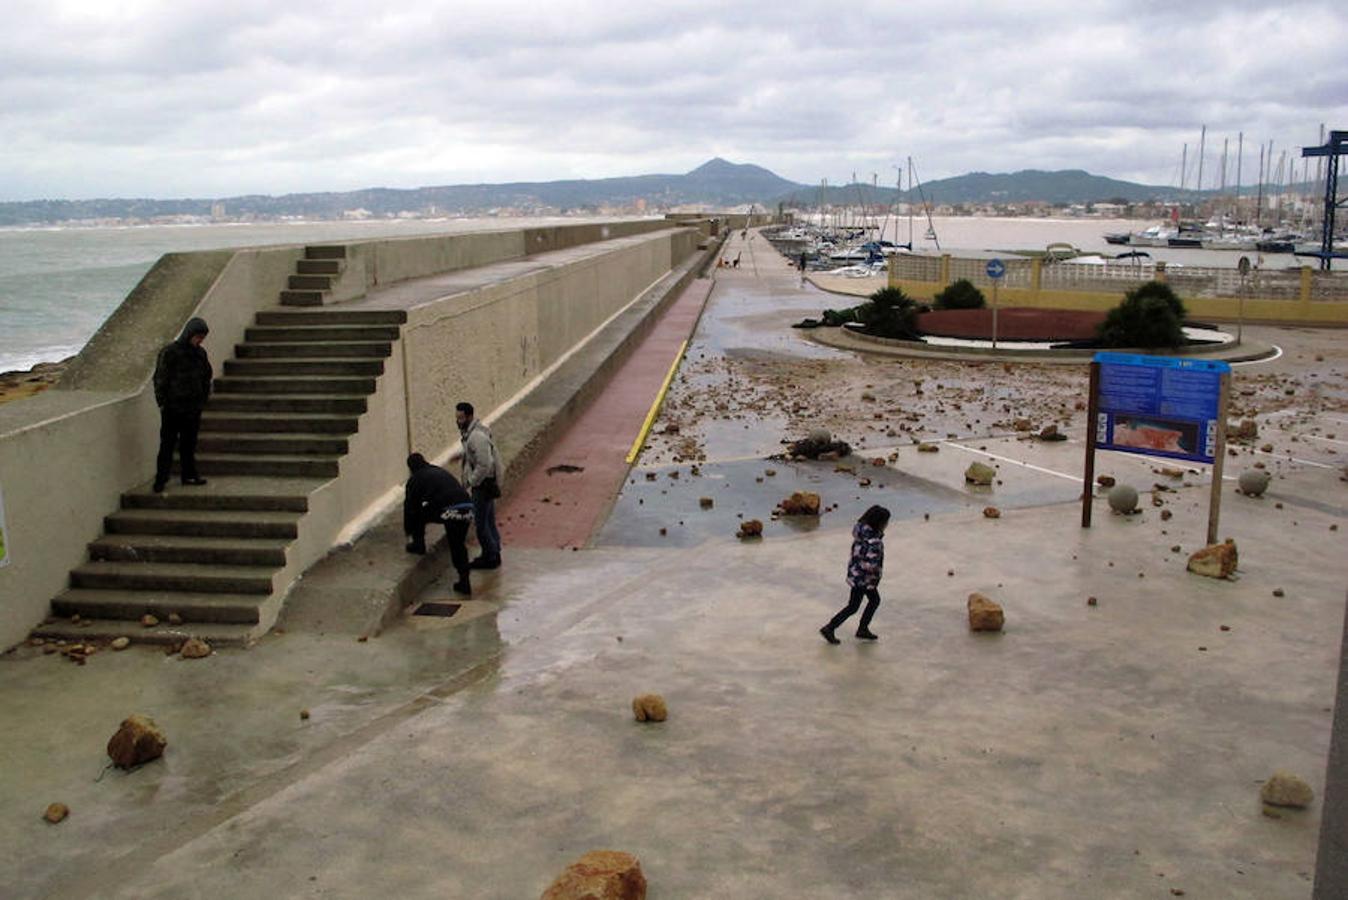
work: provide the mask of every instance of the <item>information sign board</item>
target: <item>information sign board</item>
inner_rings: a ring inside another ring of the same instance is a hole
[[[1096,448],[1211,463],[1217,454],[1221,385],[1230,368],[1226,362],[1146,356],[1138,354],[1098,353],[1093,360],[1099,364],[1098,400],[1093,425]]]

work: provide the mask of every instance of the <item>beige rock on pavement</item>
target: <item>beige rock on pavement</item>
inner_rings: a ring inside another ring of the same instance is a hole
[[[740,524],[737,536],[742,539],[753,538],[761,538],[763,531],[763,523],[757,519],[749,519]]]
[[[664,722],[667,718],[667,708],[663,697],[657,694],[642,694],[633,699],[632,704],[633,712],[637,722]]]
[[[645,900],[647,883],[636,856],[622,851],[600,850],[587,853],[565,869],[542,894],[540,900]]]
[[[57,824],[67,818],[70,811],[67,805],[63,803],[56,802],[51,804],[46,808],[43,818],[48,822],[52,824]]]
[[[1194,552],[1188,559],[1187,568],[1190,572],[1212,578],[1231,578],[1238,566],[1238,554],[1236,545],[1233,540],[1228,539],[1225,543],[1211,545]]]
[[[181,656],[186,659],[198,659],[207,657],[211,655],[213,651],[210,645],[204,640],[197,638],[190,638],[184,642],[180,651]]]
[[[113,650],[118,651],[126,649],[130,644],[130,639],[125,636],[120,636],[111,641],[110,645]]]
[[[1304,780],[1297,776],[1286,772],[1277,772],[1265,782],[1261,790],[1261,798],[1264,803],[1274,806],[1304,808],[1310,805],[1314,798],[1314,791]]]
[[[992,467],[980,462],[972,462],[965,471],[964,476],[966,483],[978,485],[991,485],[997,473]]]
[[[160,623],[157,617],[151,614],[146,614],[141,617],[140,622],[143,627],[150,628],[155,627]]]
[[[969,595],[967,604],[970,630],[975,632],[984,631],[1001,631],[1004,624],[1004,612],[1002,607],[981,593],[976,592]]]
[[[992,506],[988,506],[983,509],[983,516],[986,518],[993,519],[1000,518],[1001,514],[999,508]]]
[[[130,768],[158,758],[162,755],[167,744],[166,737],[153,720],[145,716],[135,714],[124,720],[117,731],[108,742],[107,752],[114,765],[123,768]]]
[[[821,499],[819,494],[811,492],[795,492],[779,504],[779,508],[784,515],[793,515],[816,516],[820,515]]]

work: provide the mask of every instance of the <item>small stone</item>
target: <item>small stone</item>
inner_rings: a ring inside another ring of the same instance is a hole
[[[1174,479],[1178,479],[1183,478],[1184,474],[1182,469],[1171,467],[1160,467],[1155,470],[1157,474]]]
[[[303,709],[299,711],[299,716],[301,720],[309,720],[311,716],[311,712],[307,709]]]
[[[79,624],[82,618],[80,614],[74,614],[70,616],[70,622],[73,624]]]
[[[710,497],[699,497],[699,504],[701,509],[712,509],[714,506],[714,498]]]
[[[1272,596],[1280,598],[1285,596],[1284,590],[1280,588],[1275,588],[1272,592]]]
[[[136,714],[124,719],[117,732],[110,738],[106,750],[114,765],[121,768],[130,768],[158,758],[162,755],[167,744],[166,737],[153,720],[145,716]]]
[[[1281,807],[1304,808],[1310,805],[1314,798],[1314,791],[1305,781],[1296,775],[1285,772],[1277,772],[1265,782],[1261,790],[1261,800],[1269,805]]]
[[[1087,605],[1093,607],[1098,606],[1098,600],[1095,596],[1091,596],[1087,598]]]
[[[737,535],[740,539],[753,538],[761,538],[763,531],[763,523],[757,519],[752,519],[741,522]]]
[[[1267,453],[1272,453],[1274,450],[1274,446],[1270,443],[1265,443],[1260,448],[1262,452]]]
[[[141,617],[140,623],[143,627],[150,628],[155,627],[160,623],[157,617],[151,614],[146,614]]]
[[[70,812],[69,808],[65,803],[55,802],[46,807],[43,817],[48,823],[57,824],[67,818]]]
[[[645,475],[645,481],[651,482],[656,481],[657,477],[657,473],[653,472],[646,472]]]
[[[651,721],[656,722],[664,722],[667,717],[667,708],[663,697],[657,694],[642,694],[633,699],[632,708],[636,721],[641,722]]]
[[[1227,625],[1220,625],[1219,630],[1223,632],[1228,632],[1232,629]]]
[[[1183,551],[1181,545],[1172,545],[1170,549],[1171,553],[1179,553]]]
[[[168,623],[171,625],[181,625],[183,621],[180,615],[175,612],[171,612],[168,616]]]
[[[1116,483],[1116,479],[1110,475],[1100,475],[1095,479],[1098,485],[1104,488],[1112,488]]]
[[[778,472],[774,469],[765,469],[764,474],[768,477],[775,477]]]
[[[975,592],[970,594],[967,602],[969,625],[971,631],[979,632],[984,631],[1001,631],[1004,624],[1004,611],[999,605],[983,594]]]
[[[1158,496],[1153,496],[1151,502],[1153,507],[1164,507],[1164,502],[1162,498]]]
[[[131,643],[129,638],[125,636],[121,636],[112,640],[110,644],[111,648],[116,651],[120,651],[126,649]]]
[[[821,499],[819,494],[811,492],[795,492],[779,504],[778,508],[783,515],[794,516],[818,516],[820,513]]]
[[[994,506],[988,506],[983,509],[983,517],[990,519],[995,519],[1000,518],[1001,514],[1000,510]]]
[[[992,467],[980,462],[972,462],[965,471],[964,476],[966,483],[985,486],[991,484],[995,478],[996,472]]]
[[[1211,545],[1197,551],[1190,556],[1187,565],[1188,571],[1207,577],[1216,578],[1230,578],[1238,567],[1238,554],[1236,544],[1229,539],[1224,543]]]
[[[569,866],[559,875],[541,896],[540,900],[645,900],[647,884],[638,859],[632,854],[616,851],[600,850],[587,853]]]
[[[1161,521],[1169,521],[1173,516],[1173,512],[1168,509],[1162,509],[1160,516]]]
[[[873,467],[884,467],[886,464],[886,459],[882,457],[876,457],[871,459],[871,463]]]
[[[918,444],[917,450],[918,452],[929,453],[934,453],[939,452],[939,446],[935,444],[924,442]]]
[[[213,651],[209,644],[206,641],[193,637],[184,642],[180,651],[182,658],[187,659],[198,659],[207,657],[211,655]]]
[[[663,536],[667,536],[667,528],[662,526],[659,530],[659,535],[663,537]]]

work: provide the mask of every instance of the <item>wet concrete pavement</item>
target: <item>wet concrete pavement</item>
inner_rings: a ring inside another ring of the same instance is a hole
[[[1228,475],[1261,461],[1276,474],[1264,499],[1225,492],[1221,532],[1240,543],[1240,580],[1220,583],[1184,572],[1184,556],[1202,543],[1208,492],[1202,471],[1172,480],[1144,457],[1102,453],[1098,469],[1144,489],[1163,482],[1168,522],[1146,496],[1139,516],[1113,517],[1098,500],[1094,528],[1079,528],[1081,444],[1026,441],[1003,421],[1024,414],[1080,437],[1075,376],[794,355],[794,332],[765,349],[740,339],[689,363],[662,424],[682,423],[642,456],[595,547],[578,551],[508,547],[506,568],[475,575],[475,598],[451,619],[409,618],[364,644],[347,635],[273,633],[255,647],[190,663],[144,648],[96,654],[84,668],[25,647],[0,659],[0,699],[9,735],[0,772],[0,882],[13,897],[537,896],[563,865],[590,848],[626,849],[641,856],[653,897],[1170,897],[1308,898],[1320,808],[1263,816],[1257,790],[1276,768],[1297,772],[1321,791],[1344,603],[1342,443],[1348,442],[1341,374],[1346,358],[1330,334],[1268,332],[1289,352],[1270,368],[1240,370],[1238,402],[1261,421],[1261,438],[1228,461]],[[849,523],[871,501],[894,506],[875,644],[825,645],[815,630],[843,601]],[[721,271],[701,331],[720,341],[719,316],[792,317],[791,283],[744,250],[740,271]],[[170,736],[166,757],[133,773],[102,772],[105,739],[131,711],[155,716]],[[830,463],[764,462],[758,455],[819,418],[865,449],[851,474]],[[837,507],[812,528],[767,518],[793,486],[809,486]],[[1004,635],[970,635],[963,603],[977,589],[1007,607]],[[630,697],[646,690],[665,694],[672,716],[659,726],[632,722]],[[1002,483],[976,493],[960,474],[972,459],[992,460]],[[763,541],[734,539],[738,512],[769,522]],[[40,820],[47,802],[72,806],[61,826]],[[941,440],[939,453],[917,453],[914,438]],[[741,400],[718,390],[716,379],[734,379]],[[446,578],[422,599],[451,599]]]

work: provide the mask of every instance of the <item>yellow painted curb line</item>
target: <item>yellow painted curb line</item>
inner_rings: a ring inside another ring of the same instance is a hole
[[[684,340],[681,345],[677,354],[652,405],[625,461],[629,465],[635,462],[643,447],[650,430],[654,423],[678,367],[687,349],[688,341]]]

